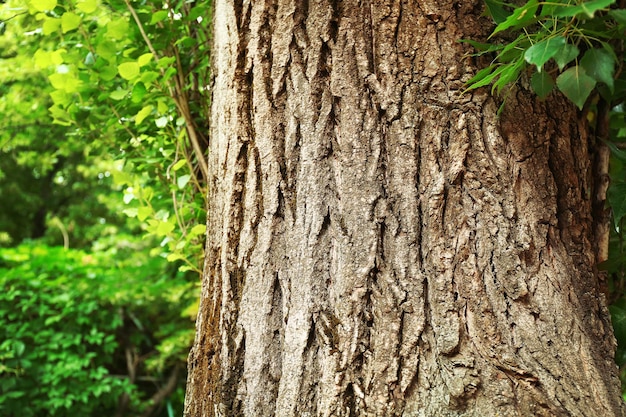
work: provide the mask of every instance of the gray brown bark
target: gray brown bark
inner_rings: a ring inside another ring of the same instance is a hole
[[[489,29],[480,1],[215,1],[214,78],[210,159],[210,207],[207,254],[196,341],[190,356],[185,416],[625,416],[613,354],[615,344],[607,311],[596,280],[590,198],[590,152],[586,134],[573,107],[557,96],[541,103],[520,87],[512,91],[500,120],[496,115],[498,103],[485,91],[463,94],[464,83],[477,70],[458,39],[483,36]]]

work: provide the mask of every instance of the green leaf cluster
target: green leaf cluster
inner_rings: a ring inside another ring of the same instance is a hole
[[[25,244],[12,249],[3,249],[0,254],[0,329],[0,415],[96,416],[116,414],[122,394],[130,397],[129,411],[145,408],[139,377],[143,375],[159,380],[167,369],[183,366],[194,332],[190,324],[196,308],[197,293],[189,288],[194,286],[157,258],[132,255],[121,261],[110,253],[97,254],[35,244]],[[134,356],[136,364],[132,374],[128,374],[127,354]]]
[[[496,39],[498,34],[506,32],[518,35],[513,40],[506,42],[482,43],[467,41],[478,50],[475,56],[496,55],[492,64],[477,73],[468,83],[469,90],[489,85],[499,93],[507,86],[518,81],[526,73],[530,73],[530,85],[539,97],[545,98],[556,88],[572,101],[579,109],[583,108],[593,91],[597,90],[608,97],[614,95],[616,70],[620,65],[618,57],[621,53],[621,45],[612,41],[624,37],[625,21],[619,18],[626,10],[610,9],[616,0],[598,0],[588,1],[560,0],[548,2],[532,0],[518,7],[494,0],[486,1],[488,11],[497,23],[490,39]]]
[[[10,0],[0,3],[0,115],[7,122],[0,131],[0,281],[8,295],[0,297],[2,337],[0,341],[1,384],[0,415],[116,415],[124,404],[124,415],[175,414],[182,410],[186,357],[193,338],[199,292],[197,276],[202,257],[205,227],[205,178],[199,161],[206,150],[207,91],[210,2],[140,2],[85,0],[64,1]],[[155,405],[150,398],[162,391],[171,375],[178,375],[176,388]],[[195,151],[192,135],[200,146],[200,153]]]
[[[129,205],[120,211],[141,221],[144,232],[161,239],[159,254],[173,261],[182,260],[185,269],[198,270],[201,263],[204,234],[198,232],[204,223],[206,210],[205,191],[207,153],[209,50],[211,11],[209,2],[192,3],[185,1],[156,1],[143,3],[90,0],[86,1],[44,1],[28,0],[28,15],[23,20],[22,27],[31,27],[29,44],[34,45],[32,70],[47,79],[44,88],[49,94],[46,105],[55,125],[63,127],[76,139],[73,143],[98,142],[100,156],[109,149],[107,171]],[[19,10],[21,2],[9,2],[10,10]],[[140,193],[142,198],[131,197]]]

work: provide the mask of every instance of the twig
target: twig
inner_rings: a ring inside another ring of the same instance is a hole
[[[147,35],[139,18],[136,12],[132,6],[129,0],[124,0],[127,7],[134,19],[146,44],[155,58],[158,63],[159,58],[160,59],[156,51]],[[163,69],[160,70],[163,72]]]
[[[150,401],[152,404],[142,413],[140,417],[147,417],[151,416],[155,409],[159,406],[161,402],[175,390],[178,379],[178,374],[180,369],[180,365],[176,364],[165,385],[161,388],[151,397]]]

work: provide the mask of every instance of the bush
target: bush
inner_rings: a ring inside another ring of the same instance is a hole
[[[195,299],[194,285],[181,278],[174,268],[162,259],[144,260],[146,264],[136,265],[127,259],[125,263],[118,262],[110,255],[92,255],[82,251],[42,246],[31,243],[0,251],[0,284],[4,290],[0,294],[0,416],[86,416],[156,414],[160,404],[152,404],[151,399],[159,392],[172,413],[169,397],[173,394],[181,395],[184,378],[177,377],[177,385],[162,392],[172,374],[177,375],[179,369],[184,369],[184,360],[193,336],[193,322],[181,314],[193,309],[186,308]],[[175,397],[174,402],[180,407],[181,399]]]

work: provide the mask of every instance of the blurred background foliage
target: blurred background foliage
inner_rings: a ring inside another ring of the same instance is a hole
[[[205,230],[206,206],[205,198],[211,5],[208,1],[46,0],[7,0],[0,2],[0,252],[0,416],[181,416],[185,382],[186,357],[193,340]]]

